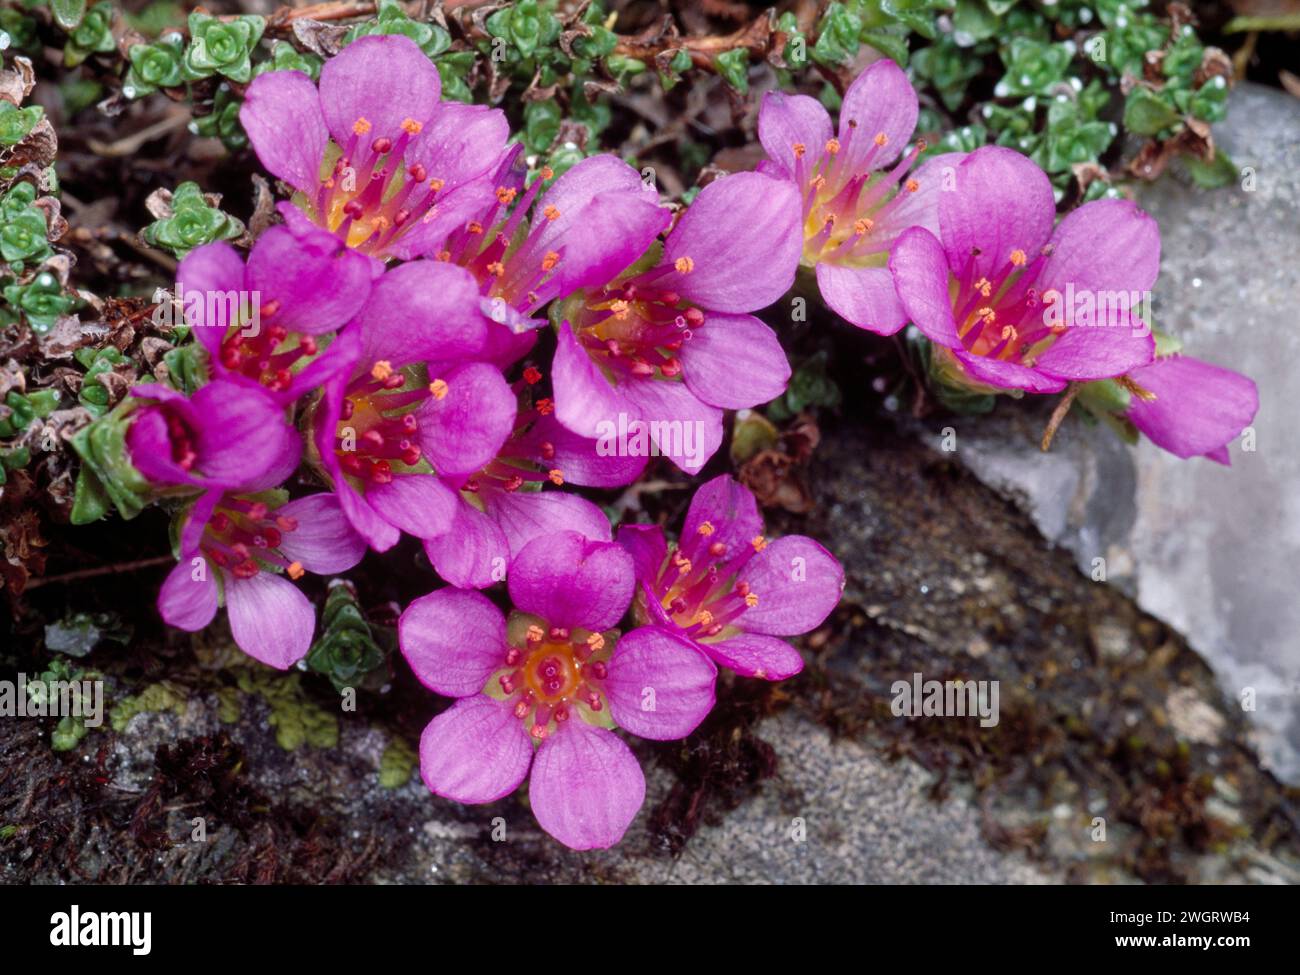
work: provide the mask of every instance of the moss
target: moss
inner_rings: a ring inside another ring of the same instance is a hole
[[[320,748],[334,748],[338,742],[338,718],[311,700],[301,686],[301,675],[297,673],[285,675],[275,674],[260,668],[249,668],[241,671],[238,677],[238,686],[240,690],[263,698],[271,706],[270,725],[275,728],[277,743],[286,750],[293,750],[305,744]]]
[[[115,732],[121,733],[133,717],[142,712],[158,712],[171,711],[178,715],[183,715],[186,708],[185,697],[175,685],[164,680],[147,686],[138,694],[127,697],[112,707],[109,716],[110,724]]]
[[[396,789],[402,787],[409,781],[418,761],[417,754],[405,740],[400,738],[392,738],[381,757],[379,769],[379,784],[383,789]]]
[[[221,688],[217,691],[218,705],[218,719],[224,724],[235,724],[239,719],[242,712],[242,704],[238,688],[226,686]]]

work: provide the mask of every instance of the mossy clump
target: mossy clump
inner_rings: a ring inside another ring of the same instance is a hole
[[[337,717],[311,700],[301,686],[301,675],[297,673],[282,675],[272,673],[261,668],[250,668],[239,672],[237,683],[240,690],[263,698],[271,708],[269,722],[276,731],[276,742],[285,750],[293,750],[304,744],[320,748],[334,748],[338,742],[339,727]]]

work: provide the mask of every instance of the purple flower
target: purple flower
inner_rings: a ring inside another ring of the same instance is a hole
[[[374,36],[357,39],[321,68],[319,91],[306,75],[292,70],[261,74],[249,87],[239,117],[264,167],[299,191],[298,201],[309,218],[362,252],[380,258],[410,259],[431,251],[489,201],[494,189],[490,176],[509,138],[507,118],[498,110],[439,100],[441,85],[436,67],[411,39],[402,36]]]
[[[421,772],[433,793],[464,803],[487,803],[509,795],[529,774],[529,801],[538,823],[556,839],[574,849],[608,848],[619,841],[644,801],[645,781],[634,753],[609,729],[616,726],[645,738],[668,740],[690,735],[713,706],[716,668],[685,640],[659,629],[641,628],[620,638],[612,628],[626,612],[634,587],[632,560],[619,546],[564,532],[535,538],[520,553],[510,569],[509,592],[516,610],[508,621],[487,598],[476,592],[446,587],[412,602],[399,621],[399,639],[404,656],[421,682],[434,691],[460,700],[429,722],[420,742]]]
[[[459,496],[438,477],[441,472],[475,471],[494,458],[515,423],[515,397],[496,366],[470,360],[483,354],[489,322],[479,313],[478,289],[471,275],[460,267],[421,260],[403,264],[376,280],[366,305],[335,342],[344,345],[348,368],[327,381],[313,417],[314,441],[323,471],[332,481],[345,514],[359,533],[379,552],[391,547],[403,532],[429,539],[447,531],[457,510]]]
[[[822,623],[839,601],[845,578],[838,561],[817,542],[802,536],[786,536],[770,542],[762,536],[763,522],[752,493],[725,474],[708,482],[696,492],[688,511],[679,543],[669,547],[659,526],[637,525],[620,527],[617,540],[633,555],[639,587],[633,609],[638,620],[684,638],[716,662],[743,675],[779,680],[799,673],[804,663],[796,650],[781,637],[807,633]]]
[[[494,178],[495,200],[452,236],[436,257],[469,269],[481,284],[483,312],[503,327],[494,331],[493,361],[505,364],[515,361],[533,346],[535,330],[547,322],[536,314],[547,303],[566,298],[578,289],[603,285],[638,260],[672,218],[634,169],[615,157],[604,153],[581,160],[541,193],[551,171],[543,169],[526,189],[521,160],[522,146],[516,146],[502,161]]]
[[[837,135],[833,135],[829,114],[819,101],[807,96],[768,92],[759,112],[759,138],[770,159],[760,164],[760,170],[792,182],[802,200],[802,264],[815,269],[821,297],[832,310],[854,325],[884,335],[896,333],[907,321],[886,265],[891,246],[902,232],[915,225],[938,233],[937,210],[943,170],[957,164],[960,154],[936,155],[908,175],[925,144],[919,141],[904,157],[903,152],[918,120],[918,99],[904,72],[888,58],[875,62],[854,81],[844,96]]]
[[[224,489],[263,490],[280,484],[296,469],[301,453],[301,438],[285,420],[284,409],[262,390],[219,379],[202,386],[190,397],[158,383],[133,386],[129,395],[141,403],[131,416],[125,440],[132,465],[150,482],[161,487],[184,487],[203,490]]]
[[[757,173],[738,173],[705,186],[666,239],[661,259],[651,268],[585,293],[563,309],[553,374],[557,418],[568,428],[583,437],[604,438],[616,427],[645,430],[659,451],[688,473],[697,473],[721,443],[723,410],[749,407],[772,400],[784,391],[791,369],[773,330],[749,313],[780,299],[793,282],[800,248],[797,194],[790,183]],[[626,260],[626,253],[609,265],[611,269]]]
[[[224,601],[235,641],[246,654],[277,669],[286,669],[308,653],[316,622],[313,607],[303,594],[279,572],[297,580],[305,570],[323,574],[345,571],[358,563],[365,552],[365,542],[351,529],[334,496],[320,493],[283,504],[265,495],[245,495],[210,492],[200,497],[186,516],[179,546],[180,560],[165,580],[158,599],[159,613],[168,624],[189,631],[201,630],[213,620],[219,604]]]
[[[339,347],[329,346],[322,352],[322,338],[345,325],[367,300],[372,276],[372,262],[344,246],[336,237],[304,221],[291,221],[288,225],[269,228],[257,239],[246,264],[234,249],[223,241],[196,248],[182,261],[177,273],[178,288],[187,321],[208,353],[213,376],[269,389],[279,401],[288,403],[318,386],[342,364]]]
[[[1155,359],[1152,363],[1131,371],[1122,384],[1132,394],[1126,417],[1156,445],[1183,459],[1203,455],[1226,466],[1230,463],[1227,445],[1251,424],[1259,408],[1257,385],[1245,375],[1180,354]]]
[[[900,300],[910,320],[934,343],[937,364],[959,382],[990,391],[1015,388],[1045,394],[1063,389],[1068,382],[1115,377],[1151,362],[1155,349],[1149,326],[1137,314],[1159,271],[1160,241],[1156,222],[1126,200],[1097,200],[1072,211],[1053,231],[1055,208],[1050,181],[1037,165],[1013,150],[986,146],[968,155],[954,170],[954,189],[939,193],[939,237],[919,226],[903,232],[893,247],[889,264]],[[1069,297],[1086,298],[1089,312],[1076,321]],[[1095,311],[1105,303],[1110,312],[1101,320]]]
[[[527,543],[540,535],[572,530],[592,540],[611,541],[610,521],[599,507],[571,492],[539,489],[547,483],[606,488],[631,484],[645,468],[646,458],[601,454],[595,441],[574,434],[556,421],[551,400],[540,399],[533,403],[525,388],[542,380],[541,372],[530,368],[515,389],[519,402],[514,429],[491,462],[471,473],[444,472],[443,482],[458,493],[459,503],[447,533],[424,541],[425,550],[439,575],[452,585],[464,588],[484,588],[505,578],[505,569]]]

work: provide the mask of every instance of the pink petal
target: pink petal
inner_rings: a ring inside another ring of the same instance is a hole
[[[435,537],[447,531],[454,518],[459,499],[454,491],[445,485],[434,474],[396,474],[387,484],[371,484],[366,488],[365,499],[385,520],[405,533],[422,539]]]
[[[443,398],[428,398],[418,410],[420,445],[424,456],[441,475],[468,474],[485,466],[495,457],[514,427],[517,410],[517,398],[496,367],[483,363],[469,363],[429,377],[446,383],[447,391]]]
[[[556,417],[566,428],[583,437],[593,438],[599,436],[601,422],[617,422],[618,412],[627,410],[627,406],[574,335],[568,321],[562,323],[557,332],[557,346],[553,362],[552,377]]]
[[[463,698],[478,694],[494,671],[504,666],[506,647],[506,625],[501,610],[478,592],[453,588],[444,588],[413,600],[401,616],[398,625],[399,643],[403,654],[418,679],[433,691],[446,696]]]
[[[690,550],[697,544],[703,544],[705,533],[701,530],[707,522],[709,532],[707,539],[708,544],[723,544],[726,548],[726,558],[733,559],[741,552],[752,551],[751,542],[763,533],[763,520],[753,493],[729,475],[719,475],[697,489],[690,503],[682,529],[681,544]]]
[[[891,251],[889,267],[899,301],[908,317],[927,338],[934,342],[955,349],[962,347],[953,313],[949,285],[950,275],[946,255],[938,239],[928,231],[918,227],[904,232],[895,243]]]
[[[1074,210],[1063,219],[1052,236],[1053,252],[1046,262],[1035,286],[1041,295],[1051,288],[1064,293],[1067,284],[1073,284],[1075,291],[1112,292],[1119,291],[1145,293],[1151,289],[1158,275],[1161,245],[1157,222],[1129,200],[1105,199],[1089,202]]]
[[[805,152],[819,154],[833,133],[828,111],[817,99],[804,95],[788,95],[778,91],[770,91],[765,94],[759,111],[758,124],[759,139],[768,155],[783,166],[788,174],[796,172],[797,162],[794,145],[803,145]]]
[[[439,194],[437,201],[419,221],[409,225],[385,247],[386,255],[403,260],[412,260],[418,257],[435,255],[451,234],[463,228],[466,223],[478,216],[489,206],[495,203],[495,186],[490,174],[485,174],[458,186],[449,186]]]
[[[575,434],[560,423],[553,413],[538,418],[524,435],[514,442],[532,461],[542,466],[561,470],[565,483],[595,487],[617,487],[630,484],[638,478],[647,465],[647,457],[628,457],[615,452],[602,456],[598,440]]]
[[[217,380],[198,388],[190,400],[196,413],[205,418],[198,432],[196,448],[198,454],[197,471],[207,483],[253,491],[269,489],[282,483],[297,467],[301,454],[301,437],[285,420],[284,408],[260,388]]]
[[[420,744],[421,776],[430,792],[466,804],[493,802],[513,792],[527,775],[534,751],[529,735],[507,704],[480,694],[463,698],[431,721],[422,734]]]
[[[956,168],[967,155],[963,153],[944,153],[929,158],[909,174],[918,186],[917,191],[906,193],[903,199],[897,202],[883,219],[883,227],[879,222],[872,233],[877,236],[886,233],[899,233],[913,226],[922,227],[938,237],[940,233],[939,216],[939,202],[942,193],[955,188]]]
[[[207,324],[207,315],[189,315],[190,306],[185,300],[186,293],[202,296],[206,307],[206,296],[245,291],[245,273],[244,260],[234,248],[224,241],[217,241],[194,249],[182,259],[176,273],[177,283],[176,297],[182,301],[182,307],[186,309],[186,321],[193,327],[195,336],[209,353],[217,354],[228,330],[228,325]]]
[[[745,566],[739,576],[758,597],[757,605],[746,610],[736,623],[746,631],[779,636],[803,634],[819,626],[839,602],[844,584],[844,572],[838,561],[821,544],[802,536],[786,536],[770,543]]]
[[[315,626],[315,614],[313,606],[293,584],[280,576],[264,571],[248,579],[237,578],[229,574],[224,575],[227,613],[235,642],[245,653],[270,666],[283,670],[287,669],[307,654],[311,644]]]
[[[678,261],[689,260],[692,266],[686,274],[675,269],[655,279],[655,286],[671,290],[704,309],[723,312],[742,313],[761,309],[781,298],[793,283],[803,245],[801,204],[798,191],[791,182],[752,172],[740,172],[717,180],[704,187],[665,241],[663,264],[677,266]]]
[[[882,335],[893,335],[906,324],[908,317],[895,291],[894,280],[888,267],[845,267],[822,262],[816,266],[816,275],[821,296],[829,307],[848,322],[860,328]]]
[[[482,350],[486,342],[488,322],[479,311],[479,289],[470,272],[453,264],[418,259],[386,272],[372,287],[369,299],[356,318],[365,343],[361,362],[366,367],[383,359],[394,366],[423,361],[440,362],[473,355]]]
[[[1002,389],[1022,389],[1036,393],[1047,393],[1058,392],[1066,387],[1065,381],[1051,377],[1015,362],[971,355],[963,351],[957,351],[954,356],[961,364],[965,372],[977,381]]]
[[[556,229],[547,232],[557,235],[560,231],[567,230],[566,213],[576,213],[590,200],[607,193],[644,193],[649,194],[639,172],[618,157],[607,152],[582,159],[558,178],[553,185],[544,192],[536,208],[539,213],[552,206],[559,211],[560,217],[549,222],[549,226]]]
[[[640,737],[657,740],[668,740],[686,737],[703,721],[715,703],[716,667],[687,640],[665,629],[654,627],[641,627],[621,637],[608,663],[608,676],[604,684],[612,718],[618,726]]]
[[[1156,445],[1182,458],[1205,455],[1222,463],[1228,462],[1224,448],[1253,421],[1259,408],[1258,390],[1255,383],[1244,375],[1188,356],[1177,355],[1162,358],[1131,373],[1130,378],[1156,397],[1150,401],[1133,394],[1127,417]]]
[[[520,610],[540,616],[556,626],[600,631],[616,625],[630,604],[634,583],[631,557],[615,543],[589,540],[576,532],[565,531],[538,537],[525,545],[510,567],[508,586],[512,602]]]
[[[438,110],[440,91],[440,78],[434,65],[411,39],[400,35],[363,36],[326,61],[320,72],[320,103],[328,129],[335,142],[345,148],[353,136],[355,123],[362,119],[371,124],[361,143],[367,153],[375,139],[386,137],[395,141],[402,135],[401,124],[407,117],[423,125]]]
[[[1068,327],[1046,351],[1039,355],[1034,363],[1034,369],[1043,374],[1058,379],[1077,381],[1094,380],[1118,376],[1149,363],[1154,356],[1155,344],[1149,329],[1098,327]]]
[[[424,539],[424,548],[439,575],[451,585],[468,588],[485,588],[505,579],[511,553],[508,540],[494,518],[462,500],[458,505],[449,529],[442,535]]]
[[[660,454],[667,457],[688,474],[697,474],[720,447],[723,434],[722,409],[701,401],[684,382],[634,378],[619,386],[628,415],[649,424],[649,436]],[[617,421],[617,413],[610,419]]]
[[[667,547],[662,528],[657,525],[634,524],[620,526],[616,538],[617,542],[632,556],[637,580],[644,582],[656,580],[667,557]]]
[[[554,250],[560,255],[559,263],[547,281],[547,292],[565,296],[577,290],[607,284],[636,262],[671,221],[671,214],[658,203],[657,196],[638,182],[638,189],[632,192],[608,193],[591,200],[578,211],[569,211],[572,221],[564,215],[543,228],[538,243],[531,245],[534,253],[545,253],[544,248]]]
[[[918,114],[918,102],[916,94],[902,69],[890,59],[882,58],[872,64],[856,78],[845,93],[840,111],[839,136],[843,151],[850,152],[849,169],[856,172],[866,159],[871,169],[883,168],[898,158],[915,130]],[[874,139],[879,134],[884,134],[887,140],[884,146],[877,148]]]
[[[573,531],[591,540],[609,542],[612,535],[609,518],[599,507],[584,498],[566,491],[494,492],[486,499],[489,512],[508,539],[511,558],[515,557],[533,538],[560,531]]]
[[[760,678],[775,681],[783,680],[800,673],[804,665],[803,659],[793,646],[781,638],[757,633],[742,632],[721,641],[704,643],[699,645],[713,660],[743,676]]]
[[[258,238],[249,257],[246,272],[247,287],[256,295],[259,306],[276,305],[278,310],[261,327],[281,326],[292,332],[320,335],[340,328],[353,318],[366,301],[370,290],[371,272],[369,259],[348,248],[342,240],[333,234],[314,227],[304,235],[295,234],[286,225],[266,229]]]
[[[343,511],[352,526],[366,541],[369,546],[377,552],[383,552],[395,545],[400,538],[401,533],[398,528],[390,523],[343,479],[339,477],[337,482],[336,493]]]
[[[1013,251],[1020,250],[1033,259],[1050,238],[1055,217],[1055,202],[1050,180],[1037,165],[1021,153],[999,146],[986,146],[971,152],[956,169],[954,190],[940,193],[939,210],[941,237],[949,266],[972,282],[982,276],[994,279],[1008,267]]]
[[[611,732],[571,719],[543,743],[536,753],[529,789],[529,798],[536,820],[546,832],[570,848],[579,850],[608,848],[620,841],[644,801],[645,783],[639,764],[630,749]]]
[[[158,599],[158,609],[161,616],[168,625],[191,632],[201,630],[212,622],[218,607],[218,590],[214,567],[201,556],[195,556],[200,564],[194,565],[190,557],[184,556],[169,573],[161,589]]]
[[[280,552],[291,561],[297,561],[308,571],[319,574],[331,574],[346,571],[360,562],[367,548],[366,541],[354,529],[344,513],[337,497],[331,493],[318,493],[289,502],[278,509],[276,515],[294,519],[298,525],[295,529],[282,532]]]
[[[680,354],[685,383],[698,399],[709,405],[731,409],[741,409],[769,402],[785,392],[790,375],[789,361],[776,335],[765,323],[750,315],[733,315],[711,312],[683,345]]]
[[[273,71],[255,78],[247,90],[239,113],[240,121],[263,166],[271,173],[312,198],[320,181],[320,168],[329,136],[315,84],[299,71]]]
[[[440,179],[449,190],[485,174],[497,165],[509,137],[509,126],[503,111],[482,106],[443,101],[405,153],[407,165],[418,163],[424,166],[429,178]]]

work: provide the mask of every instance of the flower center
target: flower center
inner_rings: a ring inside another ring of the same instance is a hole
[[[557,725],[571,719],[575,715],[596,724],[596,716],[607,708],[602,683],[607,678],[610,649],[601,633],[545,626],[538,622],[529,624],[520,646],[511,646],[506,649],[503,668],[494,674],[485,690],[510,702],[516,717],[528,724],[532,736],[540,742],[553,733]]]
[[[968,259],[968,265],[957,278],[953,306],[959,337],[965,349],[971,354],[1017,362],[1027,366],[1050,345],[1062,331],[1062,326],[1047,323],[1041,295],[1034,286],[1040,269],[1053,250],[1049,245],[1031,262],[1023,249],[1012,248],[1003,264],[991,273],[972,280],[975,254]]]
[[[620,287],[608,289],[587,302],[585,315],[578,332],[579,341],[598,364],[616,379],[628,377],[674,379],[680,375],[682,367],[678,357],[683,344],[705,320],[700,309],[687,305],[677,293],[632,282]],[[678,265],[690,258],[679,258]]]
[[[686,635],[702,640],[722,639],[729,635],[723,632],[750,608],[758,604],[759,596],[746,583],[735,580],[738,572],[754,553],[766,547],[766,539],[759,535],[737,550],[714,538],[715,530],[711,523],[704,522],[693,536],[671,547],[653,588],[663,610]]]
[[[290,332],[281,325],[270,324],[259,329],[256,335],[246,335],[243,323],[238,327],[228,329],[220,347],[219,356],[222,366],[229,371],[242,375],[274,391],[286,390],[292,382],[293,370],[302,360],[316,355],[319,350],[318,342],[311,336]],[[271,301],[260,308],[260,320],[264,323],[275,315],[279,307],[277,302]]]
[[[413,379],[407,373],[393,368],[387,361],[381,360],[373,364],[370,371],[353,379],[346,391],[335,433],[335,454],[344,473],[363,482],[377,484],[392,482],[395,464],[401,474],[421,463],[422,453],[418,440],[420,425],[416,407],[430,398],[440,400],[447,395],[449,388],[446,380],[436,379],[426,385],[406,388]]]
[[[887,218],[921,187],[917,180],[906,176],[927,145],[920,140],[888,172],[872,172],[871,161],[888,142],[883,133],[877,134],[863,152],[855,131],[848,147],[831,138],[814,162],[802,144],[795,144],[796,178],[804,194],[803,207],[805,218],[803,263],[809,267],[824,262],[853,266],[884,264],[895,237],[906,227],[893,227]]]
[[[530,224],[524,225],[525,217],[553,173],[549,167],[543,167],[521,195],[525,172],[512,168],[507,178],[519,186],[499,186],[496,191],[496,201],[481,219],[470,222],[449,239],[447,248],[436,255],[437,259],[454,263],[471,271],[487,296],[527,315],[558,295],[559,287],[553,283],[554,273],[564,260],[563,247],[546,229],[563,215],[560,209],[550,203],[534,214]]]
[[[164,409],[164,416],[167,427],[172,461],[183,470],[190,472],[197,460],[196,435],[179,413],[169,409]]]
[[[344,239],[350,247],[369,253],[381,252],[415,222],[433,220],[435,202],[445,183],[418,163],[405,164],[404,154],[411,141],[422,129],[422,124],[408,117],[401,123],[401,132],[395,139],[385,136],[371,137],[372,124],[363,117],[354,122],[352,133],[326,178],[321,181],[314,204],[316,212],[327,228]]]
[[[284,534],[298,529],[298,521],[290,516],[274,514],[264,502],[227,497],[215,511],[206,526],[200,542],[200,551],[211,561],[237,578],[246,579],[257,575],[266,563],[281,566],[293,580],[302,576],[304,570],[298,562],[291,563],[276,551],[282,543]]]

